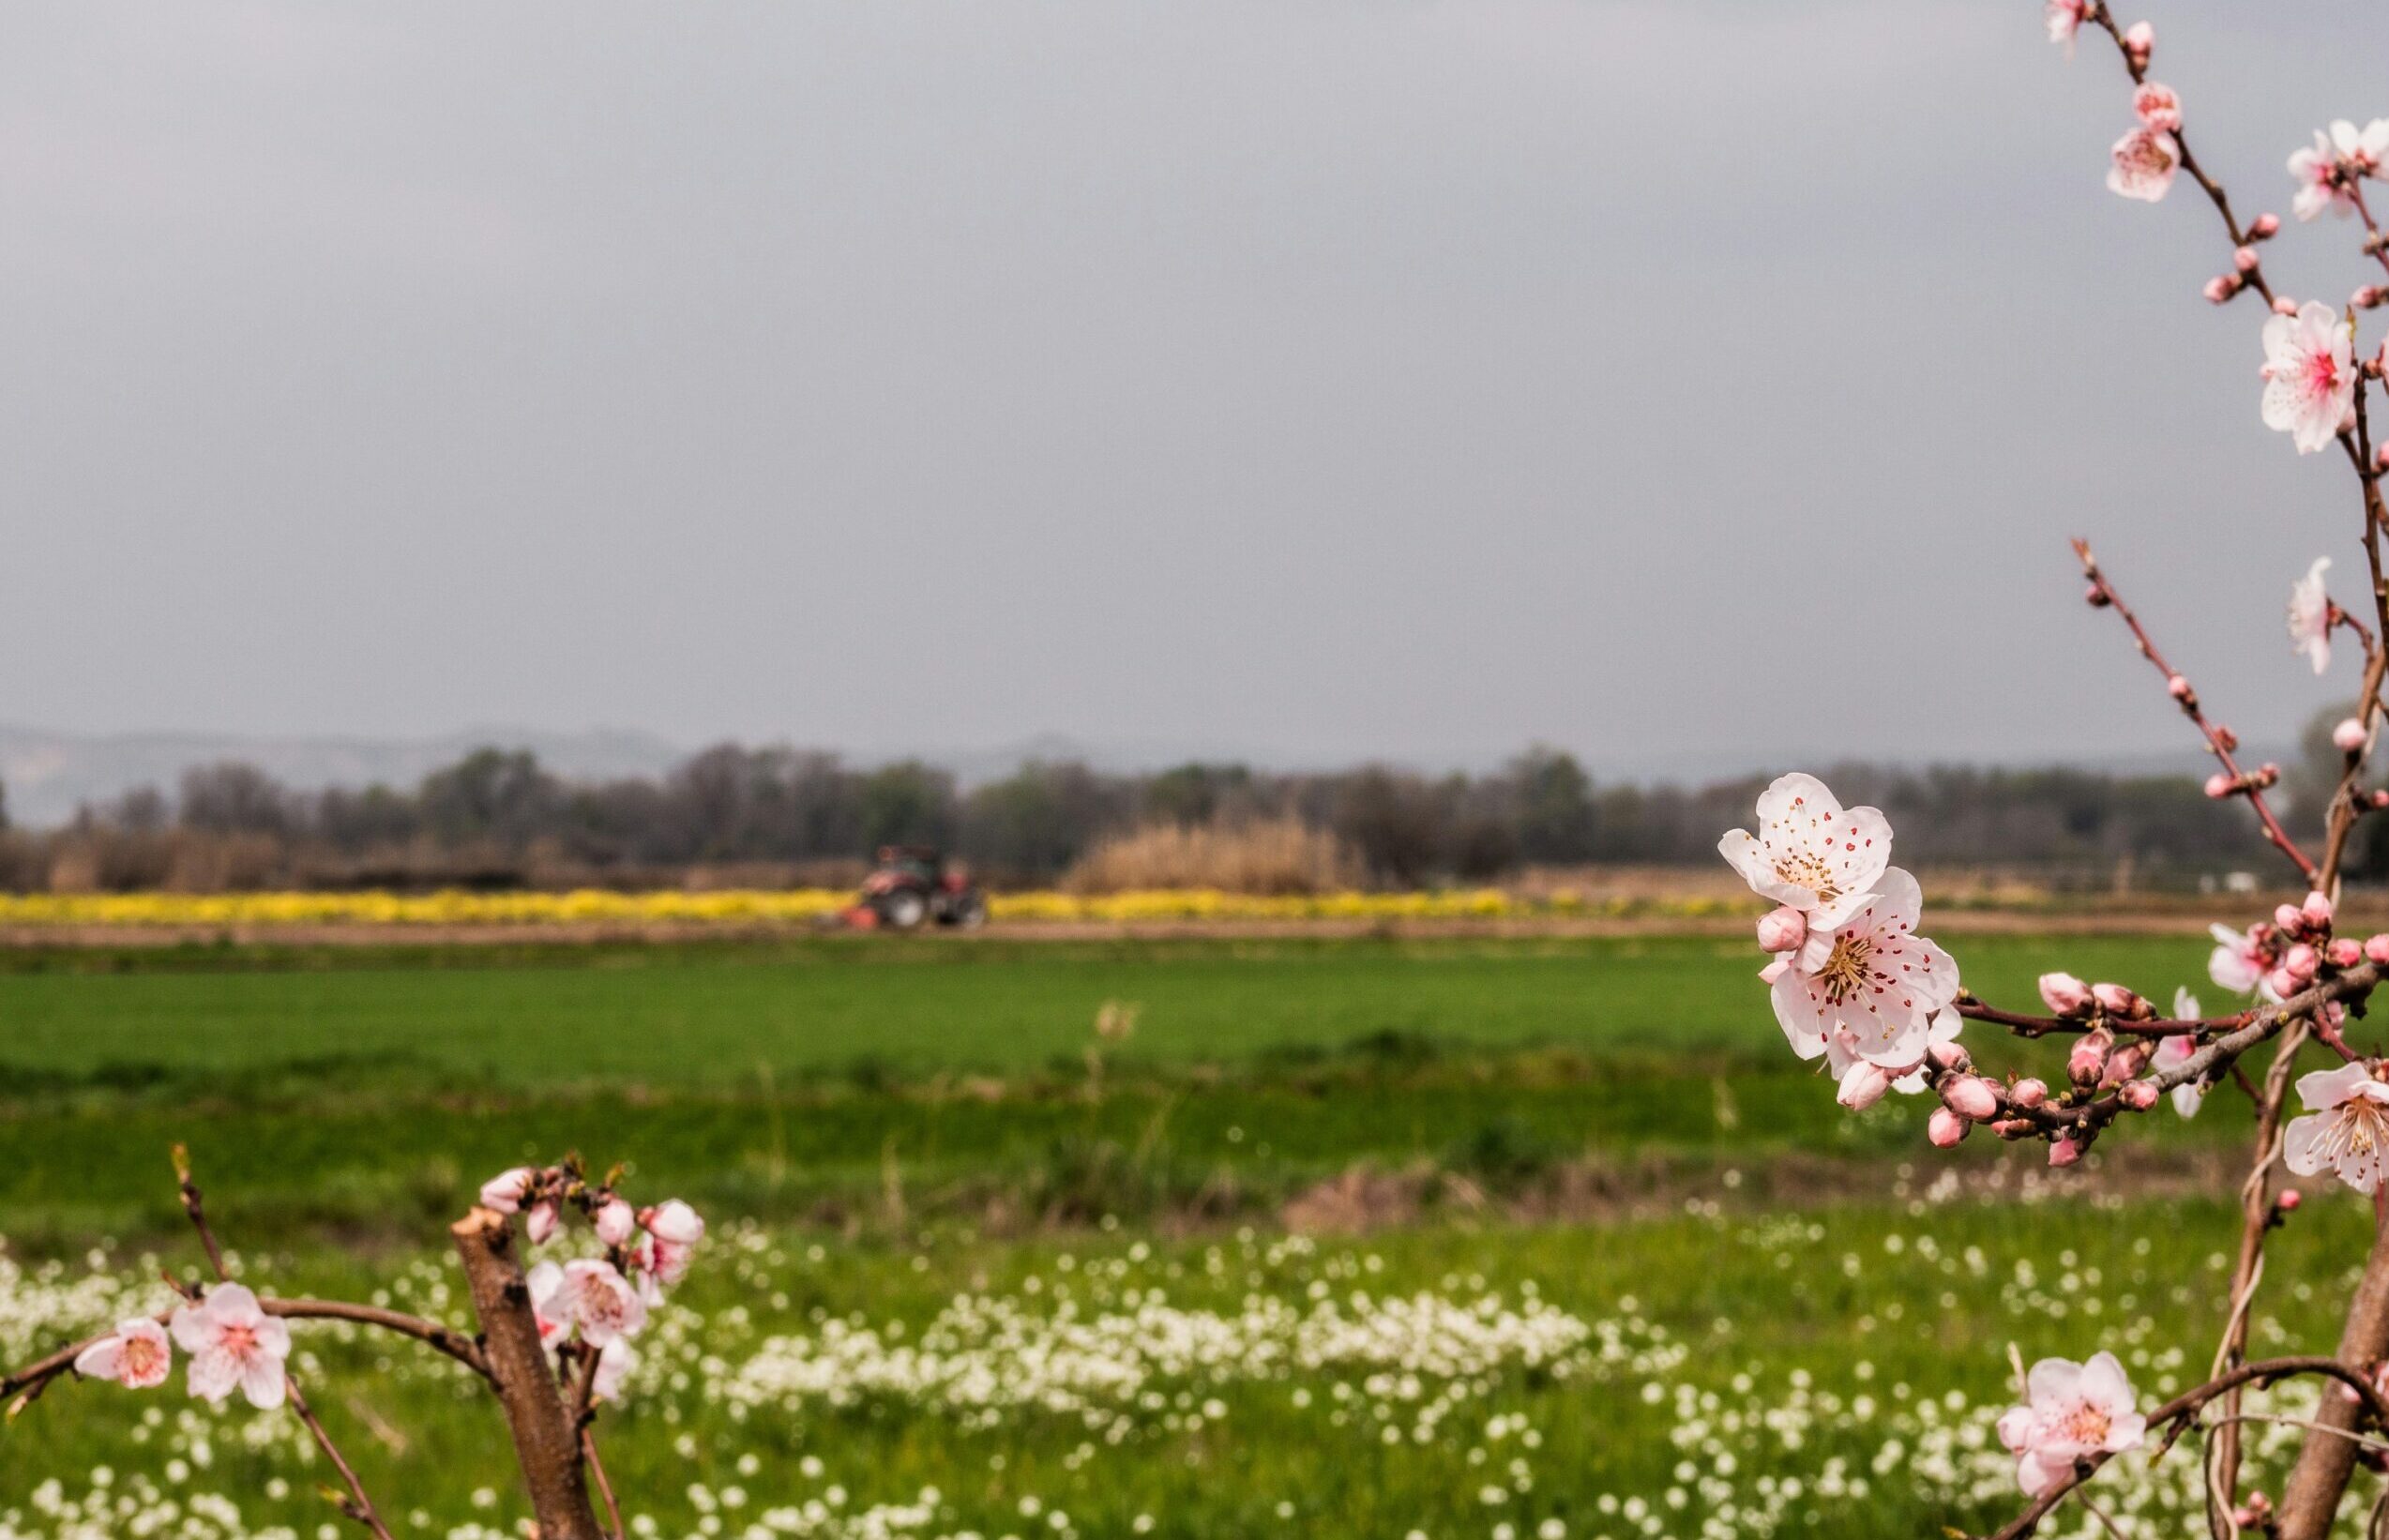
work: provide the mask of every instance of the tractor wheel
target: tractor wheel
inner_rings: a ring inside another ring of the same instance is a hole
[[[980,928],[988,922],[988,912],[984,898],[979,893],[972,892],[962,896],[955,902],[951,913],[951,924],[966,929]]]
[[[900,930],[912,930],[921,926],[928,914],[928,903],[918,891],[899,890],[883,895],[878,906],[881,916],[889,928]]]

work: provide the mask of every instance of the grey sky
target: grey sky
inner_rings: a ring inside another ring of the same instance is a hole
[[[2034,758],[2179,747],[2182,731],[2111,626],[2079,607],[2062,537],[2085,531],[2224,716],[2252,737],[2283,735],[2329,695],[2290,656],[2278,619],[2290,579],[2357,524],[2346,472],[2259,426],[2255,308],[2211,313],[2196,292],[2226,252],[2187,184],[2154,209],[2106,193],[2103,156],[2130,115],[2115,60],[2089,47],[2070,68],[2041,39],[2036,2],[911,3],[115,6],[77,0],[0,13],[0,718],[68,728],[415,734],[483,721],[781,739],[857,749],[1008,742],[1034,733],[1295,758],[1482,758],[1539,736],[1618,764],[1863,754]],[[2324,116],[2389,114],[2381,8],[2178,1],[2150,13],[2202,153],[2251,207],[2288,208],[2284,156]],[[2273,264],[2292,291],[2339,300],[2361,278],[2346,227],[2293,229]]]

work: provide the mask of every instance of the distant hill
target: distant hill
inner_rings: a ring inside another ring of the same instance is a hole
[[[33,728],[0,726],[0,782],[5,784],[8,817],[21,826],[50,826],[69,821],[80,803],[102,801],[144,784],[171,793],[186,767],[226,760],[245,760],[297,790],[385,783],[410,788],[425,775],[482,746],[531,749],[545,765],[568,778],[592,779],[661,774],[686,756],[683,747],[651,734],[627,731],[561,732],[492,727],[412,740],[322,737],[249,737],[232,734],[171,733],[71,734]]]

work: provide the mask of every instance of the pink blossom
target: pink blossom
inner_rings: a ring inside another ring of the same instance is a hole
[[[2189,1060],[2198,1050],[2196,1036],[2187,1034],[2165,1037],[2151,1057],[2151,1069],[2161,1076],[2179,1067]],[[2195,1115],[2203,1102],[2203,1089],[2194,1081],[2173,1087],[2169,1099],[2177,1114],[2186,1119]],[[2173,1002],[2173,1017],[2179,1020],[2195,1020],[2204,1016],[2199,999],[2185,988],[2178,988]]]
[[[2351,717],[2341,720],[2333,728],[2332,740],[2335,747],[2346,753],[2355,753],[2364,747],[2367,735],[2365,725],[2360,718]]]
[[[2300,454],[2331,448],[2352,407],[2358,373],[2354,366],[2351,325],[2328,306],[2309,300],[2291,315],[2276,315],[2266,321],[2260,337],[2267,356],[2259,372],[2267,383],[2261,400],[2261,418],[2267,427],[2291,433]]]
[[[647,1303],[609,1261],[579,1259],[549,1273],[544,1263],[529,1280],[535,1315],[566,1330],[577,1329],[582,1340],[600,1349],[618,1337],[635,1334],[646,1321]]]
[[[598,1205],[593,1217],[594,1228],[600,1241],[609,1247],[621,1247],[630,1241],[637,1230],[637,1216],[630,1205],[620,1198],[612,1197]]]
[[[627,1338],[617,1336],[609,1341],[600,1349],[591,1386],[593,1399],[603,1402],[618,1401],[624,1382],[638,1365],[640,1355]]]
[[[2356,1191],[2371,1196],[2389,1173],[2389,1086],[2373,1078],[2374,1064],[2362,1061],[2301,1077],[2296,1091],[2310,1113],[2291,1121],[2284,1134],[2284,1161],[2294,1173],[2312,1176],[2327,1167]]]
[[[2068,1168],[2079,1162],[2083,1152],[2081,1143],[2070,1135],[2055,1139],[2050,1144],[2047,1163],[2052,1168]]]
[[[2164,199],[2180,166],[2182,156],[2179,143],[2170,133],[2143,126],[2134,128],[2113,143],[2107,184],[2110,190],[2128,199],[2154,203]]]
[[[2045,0],[2044,12],[2048,35],[2050,41],[2064,46],[2071,57],[2078,32],[2085,18],[2087,8],[2085,0]]]
[[[2133,23],[2123,33],[2122,41],[2124,51],[2138,64],[2145,66],[2153,52],[2155,36],[2152,23],[2141,21]]]
[[[2204,794],[2211,799],[2220,800],[2232,794],[2239,788],[2236,780],[2227,773],[2217,771],[2209,776],[2203,786]]]
[[[1721,838],[1719,852],[1761,895],[1805,913],[1810,930],[1837,927],[1867,900],[1888,863],[1893,835],[1882,812],[1868,806],[1845,809],[1823,783],[1803,773],[1777,778],[1760,797],[1757,811],[1762,829],[1758,837],[1737,828]]]
[[[188,1379],[190,1395],[219,1404],[237,1386],[252,1406],[265,1411],[280,1406],[285,1398],[285,1364],[291,1346],[287,1323],[265,1314],[251,1290],[235,1283],[224,1283],[209,1291],[200,1304],[179,1306],[170,1321],[174,1340],[189,1357]]]
[[[113,1333],[84,1349],[74,1360],[74,1372],[88,1379],[112,1380],[128,1388],[145,1389],[162,1384],[171,1373],[172,1349],[167,1331],[152,1319],[137,1318],[120,1322]]]
[[[1930,1039],[1930,1017],[1954,998],[1959,982],[1956,963],[1937,945],[1913,932],[1921,909],[1921,893],[1913,876],[1896,867],[1882,873],[1878,887],[1836,930],[1812,930],[1795,966],[1775,979],[1770,994],[1780,1024],[1798,1056],[1809,1060],[1824,1053],[1837,1025],[1851,1031],[1854,1055],[1903,1073],[1922,1058]]]
[[[517,1213],[539,1174],[532,1168],[513,1168],[491,1179],[482,1185],[479,1196],[480,1205],[501,1214],[511,1215]]]
[[[2208,967],[2211,978],[2218,987],[2233,993],[2247,993],[2256,990],[2272,965],[2274,954],[2267,944],[2269,937],[2258,927],[2244,932],[2215,923],[2210,931],[2217,944],[2210,956]]]
[[[2069,1051],[2067,1064],[2069,1080],[2079,1086],[2095,1085],[2103,1076],[2114,1039],[2110,1030],[2103,1025],[2083,1034]]]
[[[2337,938],[2328,943],[2324,949],[2325,960],[2334,967],[2341,969],[2351,968],[2363,960],[2364,955],[2362,945],[2351,938]]]
[[[2300,908],[2300,915],[2306,924],[2320,931],[2327,931],[2336,917],[2336,907],[2330,898],[2321,891],[2309,891]]]
[[[2180,98],[2172,88],[2150,80],[2138,86],[2134,98],[2134,111],[2142,125],[2150,128],[2170,133],[2180,130],[2183,125]]]
[[[552,1237],[560,1223],[560,1206],[552,1199],[534,1204],[524,1215],[525,1236],[532,1245],[543,1245]]]
[[[1928,1137],[1930,1143],[1939,1148],[1951,1148],[1961,1142],[1971,1132],[1972,1124],[1944,1106],[1934,1109],[1928,1121]]]
[[[2354,202],[2350,189],[2356,178],[2377,174],[2389,152],[2389,120],[2375,119],[2360,131],[2348,120],[2336,120],[2327,130],[2316,130],[2312,146],[2293,152],[2287,166],[2299,187],[2291,204],[2296,218],[2307,221],[2326,210],[2342,219],[2353,212]]]
[[[1933,1014],[1929,1023],[1924,1059],[1904,1074],[1895,1074],[1893,1088],[1904,1095],[1916,1095],[1928,1089],[1926,1068],[1928,1064],[1947,1069],[1964,1069],[1971,1061],[1965,1049],[1957,1041],[1965,1021],[1956,1009],[1945,1006]],[[1837,1073],[1847,1072],[1837,1065]]]
[[[681,1247],[691,1246],[703,1238],[705,1232],[704,1221],[690,1205],[676,1198],[642,1212],[640,1217],[642,1225],[658,1239]]]
[[[2040,975],[2037,988],[2044,1002],[2053,1014],[2064,1017],[2087,1013],[2092,1002],[2092,992],[2080,978],[2066,973],[2054,972]]]
[[[2118,1359],[2103,1351],[2082,1364],[2052,1358],[2034,1363],[2026,1380],[2026,1405],[2012,1409],[2000,1418],[1996,1428],[2004,1446],[2018,1457],[2019,1482],[2027,1496],[2040,1497],[2068,1479],[2077,1460],[2090,1455],[2119,1453],[2139,1446],[2145,1433],[2145,1418],[2137,1412],[2133,1391]]]
[[[2277,974],[2291,982],[2293,988],[2281,991],[2287,995],[2313,981],[2320,972],[2321,956],[2314,946],[2305,943],[2299,943],[2291,946],[2283,955]]]
[[[558,1342],[569,1333],[573,1322],[560,1312],[565,1307],[562,1298],[563,1268],[551,1259],[537,1263],[527,1272],[525,1282],[540,1339],[544,1345]]]
[[[2389,933],[2377,933],[2365,941],[2363,952],[2368,960],[2377,963],[2389,963]]]

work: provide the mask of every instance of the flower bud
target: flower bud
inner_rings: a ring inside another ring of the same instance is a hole
[[[2082,1154],[2082,1145],[2072,1137],[2061,1137],[2051,1142],[2049,1156],[2049,1165],[2053,1168],[2064,1168],[2073,1166],[2079,1162]]]
[[[2337,723],[2332,731],[2332,743],[2343,752],[2353,753],[2363,748],[2367,736],[2364,723],[2357,717],[2347,717]]]
[[[2327,930],[2333,921],[2336,911],[2332,900],[2321,891],[2311,891],[2305,898],[2301,912],[2306,922],[2315,929]]]
[[[2291,317],[2296,315],[2298,308],[2297,301],[2287,295],[2276,296],[2271,308],[2276,314]]]
[[[1759,944],[1767,953],[1789,953],[1804,945],[1807,931],[1806,916],[1799,911],[1789,906],[1781,906],[1763,916],[1758,921],[1757,931]]]
[[[2178,702],[2187,702],[2192,697],[2192,687],[2185,676],[2176,673],[2169,676],[2168,683],[2168,693]]]
[[[2284,1189],[2276,1198],[2276,1204],[2284,1213],[2295,1212],[2301,1205],[2303,1200],[2300,1189],[2292,1187]]]
[[[2204,794],[2211,799],[2220,800],[2230,796],[2236,789],[2236,783],[2230,775],[2218,771],[2209,777],[2203,786]]]
[[[2155,1083],[2143,1079],[2134,1079],[2124,1083],[2119,1090],[2119,1097],[2124,1106],[2134,1110],[2145,1110],[2154,1106],[2158,1098],[2158,1090]]]
[[[2375,458],[2375,469],[2389,473],[2389,443],[2384,443],[2376,449]]]
[[[2330,942],[2324,949],[2325,958],[2334,968],[2345,969],[2357,965],[2364,959],[2364,947],[2351,938],[2340,938]]]
[[[636,1234],[637,1225],[635,1212],[626,1200],[616,1197],[610,1198],[597,1208],[593,1217],[594,1228],[600,1241],[609,1247],[621,1247]]]
[[[1988,1126],[1995,1135],[2003,1140],[2009,1140],[2026,1137],[2035,1132],[2035,1125],[2031,1119],[2019,1117],[1994,1120]]]
[[[2026,1079],[2016,1082],[2010,1089],[2009,1098],[2014,1105],[2026,1109],[2038,1108],[2046,1102],[2049,1089],[2041,1080]]]
[[[2108,606],[2111,601],[2107,590],[2100,582],[2094,581],[2086,584],[2085,600],[2092,608],[2103,608]]]
[[[2321,959],[2316,949],[2308,944],[2299,943],[2290,947],[2284,954],[2279,971],[2288,975],[2300,986],[2312,982],[2319,973]]]
[[[2270,239],[2279,232],[2281,224],[2277,215],[2269,212],[2257,216],[2248,228],[2248,238],[2255,241]]]
[[[2242,274],[2253,273],[2260,264],[2259,254],[2252,247],[2243,246],[2234,249],[2233,260],[2235,269]]]
[[[2378,285],[2367,285],[2355,290],[2351,300],[2351,307],[2360,310],[2366,310],[2378,307],[2389,299],[2389,290]]]
[[[2136,1041],[2124,1047],[2110,1056],[2102,1073],[2101,1083],[2107,1086],[2119,1085],[2139,1075],[2147,1063],[2153,1050],[2146,1041]]]
[[[1889,1090],[1890,1075],[1880,1066],[1864,1061],[1852,1064],[1841,1078],[1837,1096],[1837,1103],[1852,1110],[1862,1110],[1875,1104]]]
[[[2376,963],[2389,963],[2389,933],[2378,933],[2366,939],[2363,948],[2366,959]]]
[[[2226,304],[2240,293],[2244,285],[2237,274],[2221,274],[2211,278],[2202,288],[2202,294],[2211,304],[2219,305]]]
[[[2275,995],[2285,999],[2300,992],[2303,986],[2298,978],[2283,967],[2276,967],[2265,974],[2263,981]]]
[[[2134,23],[2122,36],[2124,49],[2135,64],[2145,67],[2153,53],[2155,35],[2152,24],[2145,21]]]
[[[2225,724],[2215,724],[2213,731],[2216,742],[2227,751],[2236,750],[2239,746],[2239,741],[2234,731]]]
[[[2051,1012],[2062,1017],[2086,1014],[2092,1003],[2089,988],[2078,977],[2062,971],[2041,974],[2037,984],[2040,995]]]
[[[2067,1066],[2069,1080],[2077,1086],[2085,1088],[2095,1085],[2103,1073],[2108,1054],[2113,1043],[2112,1034],[2103,1026],[2082,1035],[2069,1053]]]
[[[1969,1075],[1955,1077],[1944,1081],[1940,1090],[1944,1106],[1960,1116],[1974,1122],[1986,1122],[1998,1115],[2000,1109],[1999,1092],[1989,1082],[1978,1077]]]
[[[2093,987],[2093,997],[2101,1008],[2109,1014],[2124,1019],[2140,1019],[2153,1015],[2153,1009],[2146,1000],[2125,987],[2112,983],[2100,983]]]
[[[524,1215],[526,1235],[531,1245],[543,1245],[553,1235],[559,1225],[560,1216],[557,1205],[553,1200],[544,1200],[534,1205]]]
[[[1928,1049],[1927,1057],[1936,1067],[1951,1071],[1965,1070],[1971,1063],[1971,1057],[1963,1046],[1954,1041],[1932,1042]]]
[[[2303,930],[2305,924],[2305,911],[2299,906],[2284,903],[2276,906],[2274,917],[2276,928],[2287,933],[2295,933]]]
[[[2282,772],[2276,762],[2267,762],[2259,766],[2251,778],[2260,788],[2268,788],[2278,783]]]
[[[1938,1148],[1951,1148],[1962,1141],[1971,1131],[1971,1124],[1945,1107],[1934,1109],[1928,1121],[1928,1135],[1929,1142]]]

